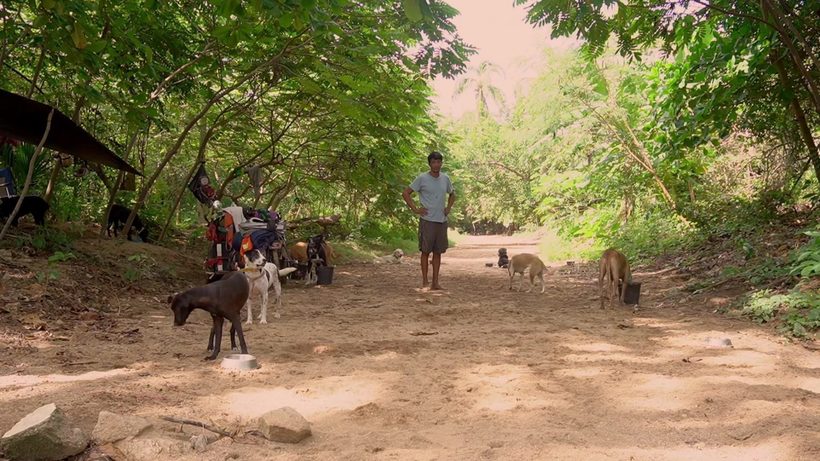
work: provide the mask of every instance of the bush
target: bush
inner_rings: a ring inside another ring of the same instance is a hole
[[[768,290],[763,290],[751,294],[748,300],[742,308],[742,313],[750,317],[758,323],[770,322],[779,315],[783,316],[781,331],[789,335],[802,338],[806,337],[820,329],[820,295],[795,291],[784,294],[775,294]]]

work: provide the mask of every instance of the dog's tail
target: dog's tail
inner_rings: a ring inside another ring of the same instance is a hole
[[[282,277],[286,276],[291,273],[296,271],[297,269],[293,267],[287,267],[289,268],[279,269],[278,272],[279,276]]]

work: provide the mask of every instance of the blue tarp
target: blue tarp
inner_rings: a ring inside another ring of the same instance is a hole
[[[17,196],[16,191],[14,185],[11,169],[9,168],[0,169],[0,198],[7,198]]]

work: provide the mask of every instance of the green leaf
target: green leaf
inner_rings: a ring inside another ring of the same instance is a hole
[[[73,28],[71,35],[71,37],[75,47],[79,49],[84,49],[88,44],[85,33],[82,28],[79,24],[75,22]]]
[[[87,48],[86,46],[86,51],[93,53],[97,53],[103,50],[106,46],[108,42],[105,40],[99,40],[92,42]]]
[[[293,23],[293,17],[291,13],[287,12],[287,13],[282,14],[279,18],[280,25],[284,28],[289,28]]]
[[[425,0],[402,0],[403,5],[405,14],[410,21],[416,22],[422,20],[424,16],[422,12],[422,8],[421,3]]]

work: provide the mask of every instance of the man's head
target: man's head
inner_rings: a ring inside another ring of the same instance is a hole
[[[435,173],[439,173],[441,169],[443,162],[443,158],[442,154],[436,151],[434,151],[429,154],[427,158],[429,167],[430,165],[431,172]]]

